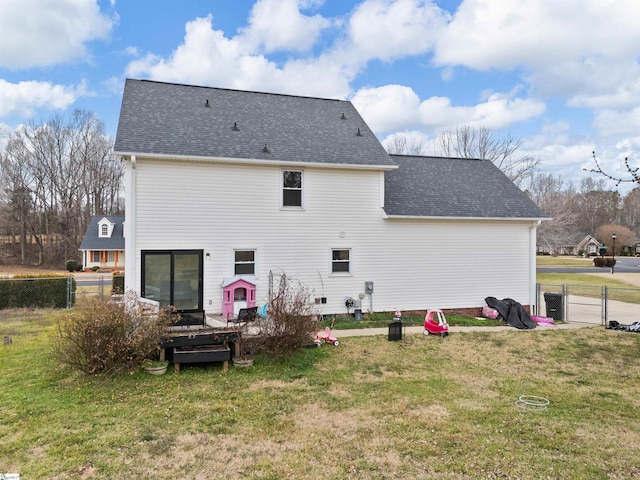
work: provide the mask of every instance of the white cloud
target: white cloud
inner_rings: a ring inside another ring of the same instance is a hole
[[[242,35],[230,39],[224,36],[224,32],[212,28],[213,17],[210,15],[205,18],[199,18],[187,23],[184,41],[167,59],[151,54],[130,63],[126,70],[128,76],[148,76],[156,80],[182,82],[221,87],[343,98],[349,93],[350,71],[330,55],[322,55],[316,58],[288,60],[281,67],[263,55],[253,53],[250,47],[245,44]]]
[[[448,19],[447,13],[431,2],[411,0],[366,0],[355,9],[349,21],[349,36],[355,50],[359,52],[367,59],[378,58],[382,60],[391,60],[407,56],[424,53],[431,50],[436,40],[445,26]]]
[[[453,106],[449,97],[432,97],[422,101],[411,88],[399,85],[387,85],[383,87],[360,89],[351,100],[375,133],[379,134],[410,129],[425,129],[435,133],[447,129],[462,125],[499,129],[508,127],[512,124],[540,116],[546,110],[544,103],[534,100],[515,97],[515,91],[503,94],[492,93],[484,101],[472,106]]]
[[[60,85],[54,85],[48,82],[27,81],[12,84],[0,78],[0,117],[11,115],[21,116],[26,118],[32,115],[36,109],[63,110],[75,102],[78,97],[88,95],[85,83],[72,87]]]
[[[102,13],[96,0],[57,0],[44,5],[42,0],[1,0],[0,5],[0,67],[19,69],[53,65],[67,62],[87,56],[86,43],[98,39],[106,38],[114,24],[115,19],[111,19]]]
[[[598,129],[601,136],[604,137],[636,136],[640,130],[640,106],[629,110],[614,110],[608,109],[598,112],[593,123],[596,129]]]
[[[308,16],[304,15],[299,11],[303,4],[300,0],[258,0],[252,9],[249,21],[249,26],[240,30],[243,42],[251,46],[253,50],[263,49],[267,53],[281,50],[300,51],[304,52],[310,49],[315,43],[322,30],[330,26],[330,21],[320,15]]]
[[[420,122],[419,118],[420,100],[418,96],[411,88],[400,85],[387,85],[382,87],[360,89],[351,100],[372,130],[376,133],[391,132],[415,128]]]
[[[195,19],[186,24],[184,41],[166,58],[149,54],[130,63],[126,70],[127,75],[180,82],[336,98],[346,98],[351,92],[350,83],[365,67],[370,60],[376,58],[387,60],[425,52],[431,48],[438,29],[445,25],[446,14],[431,2],[408,0],[367,0],[358,5],[347,21],[304,15],[300,10],[318,3],[299,0],[259,0],[253,7],[247,27],[240,29],[236,36],[227,37],[224,32],[213,28],[213,15]],[[332,27],[337,33],[332,44],[319,55],[295,56],[301,52],[311,51],[324,30]],[[276,51],[284,51],[290,55],[278,64],[266,55]]]
[[[434,55],[435,63],[448,68],[461,66],[480,71],[502,70],[507,71],[522,70],[522,74],[537,94],[545,96],[568,96],[570,106],[628,106],[638,105],[640,33],[636,21],[640,14],[640,2],[633,0],[498,1],[492,0],[464,0],[451,22],[439,37]]]
[[[436,55],[436,62],[447,65],[461,65],[480,70],[495,68],[511,69],[521,66],[535,67],[594,55],[619,58],[636,55],[640,44],[640,31],[637,27],[637,19],[640,14],[640,3],[635,0],[606,0],[520,1],[464,0],[460,6],[448,28],[439,38]]]

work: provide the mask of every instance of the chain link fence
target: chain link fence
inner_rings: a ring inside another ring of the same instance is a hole
[[[536,301],[535,310],[538,315],[568,322],[590,323],[600,325],[606,325],[608,321],[615,320],[621,323],[632,323],[639,320],[637,313],[640,308],[640,288],[623,288],[603,286],[572,284],[546,284],[536,283]]]

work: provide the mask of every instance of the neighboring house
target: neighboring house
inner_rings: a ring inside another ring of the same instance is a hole
[[[567,241],[559,245],[551,245],[547,243],[538,245],[538,252],[548,253],[554,255],[582,255],[591,256],[598,255],[599,249],[602,244],[592,236],[580,233],[575,235]]]
[[[92,216],[79,249],[82,253],[82,263],[83,269],[90,269],[94,267],[113,269],[124,269],[125,263],[125,241],[123,233],[124,216],[99,216]]]
[[[126,81],[114,151],[126,163],[126,288],[184,311],[203,310],[210,314],[235,315],[240,307],[262,305],[281,273],[300,281],[310,289],[322,314],[346,313],[349,297],[365,311],[423,310],[428,308],[475,309],[484,306],[484,297],[512,298],[526,306],[535,301],[536,225],[548,217],[490,161],[389,155],[350,102],[202,87],[130,79]]]
[[[577,255],[583,254],[587,256],[593,256],[598,255],[598,250],[602,244],[591,235],[585,235],[578,243],[575,247],[570,253]]]

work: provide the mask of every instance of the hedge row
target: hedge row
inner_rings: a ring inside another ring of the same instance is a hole
[[[594,266],[597,267],[613,267],[616,263],[616,262],[615,258],[609,257],[595,257],[594,260]]]
[[[41,275],[37,276],[22,277],[18,276],[11,278],[0,279],[0,309],[17,308],[66,308],[69,296],[67,290],[67,276]],[[76,281],[72,277],[71,282],[71,294],[70,296],[72,304],[75,297],[76,285]]]

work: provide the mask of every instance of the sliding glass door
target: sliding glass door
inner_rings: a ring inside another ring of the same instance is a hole
[[[172,304],[178,311],[194,311],[203,309],[202,276],[202,250],[182,250],[160,251],[147,250],[142,252],[142,297],[159,301],[161,308]]]

